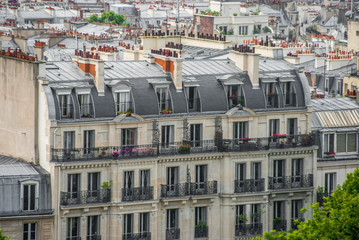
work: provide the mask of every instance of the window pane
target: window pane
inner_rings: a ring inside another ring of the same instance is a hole
[[[352,134],[348,134],[347,137],[347,152],[355,152],[356,150],[356,134],[354,133],[350,133]]]
[[[346,134],[337,134],[337,152],[344,152],[347,150],[345,149],[346,143]]]

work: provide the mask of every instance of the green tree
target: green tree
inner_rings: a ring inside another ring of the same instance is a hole
[[[11,240],[11,237],[9,236],[2,235],[2,231],[0,228],[0,240]]]
[[[93,23],[91,22],[98,22],[98,16],[95,14],[94,14],[90,16],[89,21],[89,22]]]
[[[298,223],[298,230],[283,232],[277,232],[273,231],[269,233],[265,233],[264,236],[256,239],[277,240],[330,240],[334,239],[339,240],[350,240],[359,239],[359,178],[359,169],[354,169],[356,170],[352,173],[347,174],[347,179],[342,186],[338,185],[337,189],[333,192],[329,198],[324,198],[324,204],[321,208],[318,203],[312,204],[311,207],[313,211],[313,215],[312,219],[308,219],[304,222]]]

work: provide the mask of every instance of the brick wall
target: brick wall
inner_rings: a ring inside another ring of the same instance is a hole
[[[199,33],[202,34],[202,33],[206,35],[207,34],[213,34],[213,30],[214,26],[213,25],[214,21],[214,17],[213,16],[195,15],[194,17],[193,24],[194,28],[192,30],[195,35],[197,32],[197,23],[199,23]]]

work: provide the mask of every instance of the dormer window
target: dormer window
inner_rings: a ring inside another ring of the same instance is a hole
[[[229,108],[232,108],[240,104],[240,105],[244,105],[244,100],[242,92],[242,88],[241,85],[229,85],[227,86],[227,90],[228,102]]]
[[[264,91],[266,98],[267,103],[267,107],[276,107],[278,106],[278,102],[277,97],[278,99],[276,87],[276,82],[270,82],[268,83],[264,83],[263,85]]]
[[[117,114],[118,115],[123,114],[127,112],[133,112],[133,108],[131,98],[131,88],[130,84],[126,81],[123,81],[112,87],[113,94],[115,103],[115,110]]]
[[[157,87],[156,89],[157,99],[158,97],[159,111],[163,113],[166,111],[167,113],[169,109],[172,113],[172,107],[170,98],[169,94],[168,87]]]
[[[38,182],[34,180],[27,180],[21,183],[21,207],[23,211],[36,211],[38,208]]]
[[[80,94],[78,95],[78,99],[80,110],[80,117],[93,117],[93,107],[91,103],[91,98],[90,94]]]
[[[73,107],[70,94],[65,94],[67,95],[59,95],[58,97],[59,101],[60,113],[61,118],[72,118],[73,116]]]
[[[193,86],[189,86],[191,87],[186,87],[186,92],[188,104],[188,109],[190,112],[193,111],[200,111],[200,99],[198,94],[198,90],[197,87]]]
[[[281,86],[283,94],[283,99],[285,107],[286,106],[295,106],[296,104],[296,96],[295,89],[293,83],[294,79],[284,79],[280,78]]]

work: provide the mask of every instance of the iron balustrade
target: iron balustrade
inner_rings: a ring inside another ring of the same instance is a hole
[[[123,238],[121,239],[126,240],[151,240],[151,232],[143,232],[139,233],[127,233],[123,234]]]
[[[265,182],[264,178],[259,178],[261,179],[254,179],[236,180],[234,181],[235,187],[234,193],[238,193],[255,192],[259,192],[264,191],[264,182]]]
[[[66,240],[81,240],[81,237],[67,237]]]
[[[313,187],[313,174],[308,174],[306,175],[289,176],[277,177],[270,177],[268,178],[269,182],[269,187],[268,187],[270,190],[283,189],[300,188]]]
[[[135,201],[148,200],[152,200],[153,198],[153,187],[138,187],[134,188],[122,188],[122,201]]]
[[[166,240],[179,240],[180,238],[180,229],[178,228],[169,228],[171,229],[167,229],[166,232]]]
[[[277,231],[287,231],[287,221],[285,220],[274,220],[273,223],[273,229]]]
[[[101,240],[101,235],[89,235],[91,236],[87,236],[86,239],[89,240]]]
[[[90,190],[75,192],[61,192],[61,205],[83,204],[98,203],[106,203],[111,201],[111,189],[103,189],[99,190]]]
[[[294,231],[295,230],[299,228],[297,226],[301,223],[299,222],[303,222],[306,220],[303,218],[295,218],[297,219],[292,219],[291,222],[291,227]],[[298,223],[295,222],[295,220],[298,220]]]
[[[161,197],[163,198],[176,197],[180,197],[194,195],[201,195],[216,194],[218,186],[217,181],[208,181],[206,182],[184,183],[165,185],[161,184]]]
[[[195,238],[208,238],[208,226],[196,226],[195,229]]]
[[[241,236],[246,236],[250,235],[251,236],[262,235],[263,230],[263,226],[262,223],[253,223],[249,224],[241,223],[237,223],[235,226],[235,235],[236,237]]]
[[[325,201],[324,197],[330,197],[331,195],[331,193],[327,192],[323,192],[325,193],[317,193],[317,202],[319,202],[319,206],[323,206],[324,205],[324,201]]]
[[[111,159],[113,160],[132,159],[149,157],[166,156],[184,154],[218,153],[223,152],[237,152],[260,151],[274,149],[308,147],[313,146],[315,143],[314,138],[310,135],[296,135],[292,136],[275,136],[263,138],[224,139],[222,140],[203,140],[192,142],[188,141],[178,142],[141,145],[107,146],[89,148],[59,149],[51,148],[51,160],[55,162],[79,161],[102,160],[100,159],[107,160]]]

